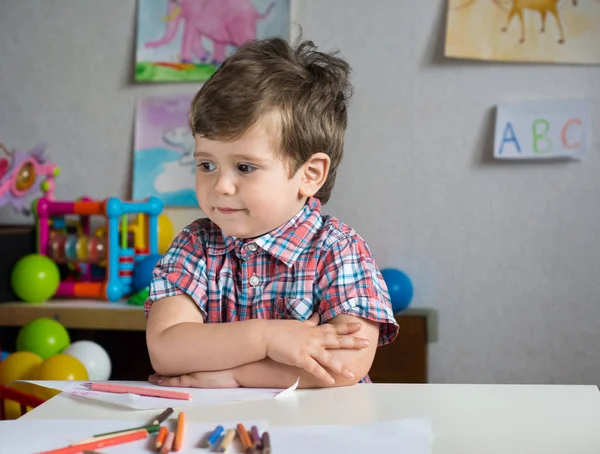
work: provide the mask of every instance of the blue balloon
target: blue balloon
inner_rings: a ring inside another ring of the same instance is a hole
[[[151,282],[153,275],[153,271],[157,263],[162,257],[162,255],[156,254],[150,254],[135,264],[133,275],[133,282],[134,291],[137,292],[149,286]]]
[[[413,287],[410,279],[406,274],[399,270],[391,268],[381,270],[381,272],[389,292],[393,311],[395,313],[405,310],[409,305],[413,296]]]
[[[0,354],[0,361],[4,361],[10,354],[9,352],[5,351],[1,351]]]

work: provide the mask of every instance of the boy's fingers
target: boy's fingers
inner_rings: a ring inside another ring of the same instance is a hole
[[[161,377],[160,375],[155,373],[156,374],[153,374],[148,377],[148,381],[156,385]]]
[[[327,350],[323,349],[319,354],[315,355],[315,359],[318,361],[321,366],[326,367],[333,372],[344,376],[350,379],[354,377],[353,373],[348,369],[338,360],[333,357]]]
[[[362,338],[351,335],[337,335],[330,332],[325,338],[322,344],[323,348],[330,349],[359,349],[366,348],[370,342],[366,339]]]
[[[309,356],[306,359],[302,366],[302,370],[303,369],[326,383],[333,384],[334,380],[333,378],[316,360]]]
[[[155,383],[162,386],[173,387],[193,387],[195,380],[193,376],[189,375],[180,375],[182,376],[168,377],[160,377]]]
[[[356,332],[360,330],[361,328],[361,323],[359,322],[353,322],[351,323],[344,323],[337,325],[328,325],[333,327],[333,331],[338,334],[351,334]],[[327,325],[322,325],[322,326],[326,326]]]
[[[313,313],[309,319],[304,322],[307,324],[313,326],[318,326],[320,319],[319,315],[316,311],[315,313]]]

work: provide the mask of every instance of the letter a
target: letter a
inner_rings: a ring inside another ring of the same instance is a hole
[[[521,153],[521,148],[515,134],[511,123],[507,121],[503,136],[499,151],[498,150],[498,155],[502,154],[503,150],[504,144],[508,142],[513,142],[518,152]]]

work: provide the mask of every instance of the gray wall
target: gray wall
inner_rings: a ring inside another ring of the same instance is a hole
[[[354,68],[355,90],[345,158],[336,189],[327,210],[356,228],[370,244],[380,265],[402,268],[412,277],[415,287],[414,306],[439,309],[439,342],[430,349],[430,378],[434,382],[600,383],[600,185],[599,134],[595,134],[591,155],[582,163],[501,164],[491,160],[493,105],[508,100],[566,97],[592,97],[595,113],[600,111],[600,67],[509,64],[449,61],[443,58],[444,0],[304,0],[296,2],[294,20],[303,26],[304,35],[326,50],[339,48]],[[135,14],[135,0],[0,0],[0,142],[25,149],[46,140],[49,154],[62,168],[56,197],[129,195],[134,104],[136,95],[190,90],[191,84],[132,85]],[[199,214],[198,210],[168,210],[179,228]],[[4,209],[0,213],[2,222],[29,222]]]

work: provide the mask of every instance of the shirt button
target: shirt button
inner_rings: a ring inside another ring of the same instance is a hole
[[[255,275],[253,275],[249,280],[250,285],[254,287],[255,286],[256,286],[260,283],[260,279]]]
[[[253,252],[257,250],[257,245],[255,243],[251,243],[248,245],[248,249]]]

